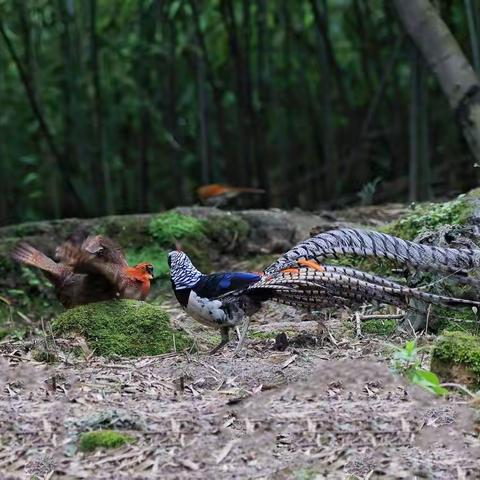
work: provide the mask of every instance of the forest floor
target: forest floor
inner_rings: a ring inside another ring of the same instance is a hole
[[[61,354],[62,362],[48,366],[31,359],[21,342],[5,341],[1,343],[0,391],[1,479],[49,478],[92,479],[273,478],[277,479],[414,478],[450,479],[480,478],[480,441],[474,426],[473,412],[460,396],[442,400],[391,375],[389,365],[392,344],[403,344],[403,337],[384,338],[365,335],[357,336],[355,326],[348,313],[339,311],[327,321],[296,318],[296,322],[288,324],[293,311],[286,307],[269,307],[255,322],[245,346],[238,355],[234,355],[234,342],[221,353],[210,355],[204,352],[133,359],[80,358]],[[114,450],[102,450],[88,454],[77,451],[78,437],[81,431],[108,428],[125,431],[135,437],[135,442]],[[200,350],[212,342],[211,333],[189,322],[177,306],[169,302],[167,308],[177,321],[196,331]],[[284,351],[275,351],[273,338],[282,328],[289,331],[290,343]]]
[[[197,342],[198,352],[129,359],[107,359],[93,356],[87,349],[81,357],[73,355],[66,340],[55,339],[58,363],[46,364],[33,360],[31,340],[6,339],[0,342],[0,479],[99,479],[295,479],[453,479],[480,478],[480,440],[477,413],[460,394],[439,398],[391,373],[392,351],[414,335],[410,332],[384,337],[358,332],[354,312],[340,309],[322,316],[303,315],[288,307],[269,305],[255,316],[244,348],[235,356],[235,341],[214,356],[207,353],[220,337],[188,318],[169,295],[163,304],[175,323],[191,333]],[[135,441],[121,448],[84,453],[78,450],[79,438],[83,431],[111,429],[131,434]],[[285,330],[289,340],[282,352],[276,348],[275,337]],[[380,224],[399,214],[398,208],[379,211]],[[417,344],[427,346],[434,340],[432,335],[418,335]],[[360,211],[352,209],[352,218],[359,222]],[[241,263],[225,265],[226,269],[243,267]],[[429,359],[426,352],[422,362],[428,369]],[[371,208],[364,215],[372,219]]]

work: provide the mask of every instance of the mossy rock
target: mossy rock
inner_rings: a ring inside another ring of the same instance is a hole
[[[362,332],[368,334],[376,335],[381,336],[389,336],[394,334],[396,330],[397,326],[397,322],[392,319],[370,319],[362,322]]]
[[[79,440],[79,450],[83,452],[91,452],[99,448],[117,448],[129,443],[132,443],[135,439],[130,435],[112,430],[97,430],[99,431],[94,431],[82,433]]]
[[[379,229],[379,230],[406,240],[413,240],[423,232],[435,230],[444,225],[466,225],[478,206],[478,190],[473,190],[467,194],[460,195],[457,199],[448,202],[440,203],[426,203],[415,205],[413,211],[402,218]]]
[[[90,348],[98,355],[109,356],[120,355],[118,356],[134,357],[146,355],[158,355],[174,351],[180,351],[191,346],[192,342],[185,333],[174,330],[171,325],[167,313],[160,307],[143,302],[123,299],[104,302],[93,303],[68,310],[58,316],[52,323],[53,331],[58,335],[79,335],[85,338]]]
[[[431,371],[437,374],[443,382],[453,382],[476,387],[480,387],[480,337],[468,333],[456,331],[446,332],[435,341],[431,359]]]
[[[174,245],[176,241],[193,241],[193,242],[205,240],[205,233],[204,222],[196,218],[173,211],[168,211],[152,218],[149,224],[149,231],[152,236],[161,246],[170,248]]]

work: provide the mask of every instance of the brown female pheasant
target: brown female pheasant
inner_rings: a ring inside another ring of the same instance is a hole
[[[11,257],[17,262],[41,269],[49,281],[53,284],[57,297],[64,307],[69,308],[79,305],[115,298],[123,298],[145,300],[150,290],[150,282],[153,278],[153,266],[148,263],[143,263],[130,267],[120,246],[111,239],[99,235],[91,236],[82,231],[73,234],[61,245],[56,250],[57,262],[24,241],[15,247],[11,253]]]

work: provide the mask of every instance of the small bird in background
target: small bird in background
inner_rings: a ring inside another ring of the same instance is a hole
[[[207,206],[218,207],[224,206],[240,195],[245,194],[264,194],[265,190],[257,188],[245,187],[236,187],[220,184],[209,184],[201,186],[197,190],[197,194],[202,204]]]
[[[57,297],[65,308],[71,308],[79,305],[116,298],[122,298],[144,300],[150,291],[150,282],[153,278],[153,266],[148,263],[143,263],[130,267],[120,246],[110,239],[101,235],[92,236],[84,231],[78,231],[70,235],[64,243],[56,248],[56,255],[57,262],[26,242],[22,242],[15,247],[11,253],[11,258],[22,264],[39,268],[54,287]]]
[[[171,251],[168,258],[172,287],[177,300],[189,315],[201,323],[220,330],[222,339],[220,343],[211,353],[218,351],[229,341],[229,329],[244,325],[237,349],[240,348],[248,326],[249,317],[258,311],[264,302],[269,300],[299,308],[316,309],[329,307],[350,306],[372,300],[404,308],[420,309],[410,301],[414,299],[427,303],[453,307],[480,306],[480,302],[476,301],[432,294],[420,289],[406,287],[383,277],[347,267],[318,263],[324,259],[343,255],[370,256],[385,258],[420,269],[442,271],[461,276],[465,282],[467,270],[480,267],[480,251],[474,250],[433,247],[414,243],[381,233],[356,229],[341,229],[322,233],[297,245],[283,255],[260,274],[241,272],[229,272],[206,275],[197,270],[187,255],[180,251]]]

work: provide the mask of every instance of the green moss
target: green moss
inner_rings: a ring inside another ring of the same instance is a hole
[[[174,349],[183,350],[191,345],[190,339],[183,333],[172,329],[168,315],[159,307],[143,302],[132,300],[115,300],[106,302],[99,302],[81,306],[66,311],[57,317],[52,324],[53,330],[57,335],[68,334],[78,334],[86,338],[89,345],[97,354],[107,356],[117,355],[130,357],[146,355],[157,355],[173,351]]]
[[[443,225],[464,225],[473,212],[474,206],[475,193],[473,191],[468,195],[464,195],[452,201],[438,204],[428,203],[416,205],[412,212],[399,220],[380,228],[380,231],[408,240],[412,240],[420,234],[426,231],[433,230]]]
[[[478,333],[479,331],[478,315],[475,314],[473,310],[468,308],[455,310],[436,306],[432,311],[432,327],[436,332],[453,331],[461,331],[469,333]]]
[[[191,216],[183,215],[173,211],[169,211],[152,218],[149,224],[149,231],[156,241],[162,246],[171,248],[175,241],[186,240],[200,240],[205,238],[205,233],[204,222]]]
[[[275,339],[278,334],[277,332],[269,332],[253,331],[248,334],[252,338],[264,340],[269,339]]]
[[[395,320],[387,319],[370,319],[362,322],[362,332],[364,333],[377,335],[384,336],[389,336],[395,333],[397,325],[397,323]]]
[[[82,433],[79,440],[79,450],[83,452],[91,452],[99,448],[117,448],[134,441],[132,436],[112,430],[99,430],[95,431]]]
[[[465,332],[455,331],[448,331],[438,338],[434,345],[431,360],[431,370],[438,374],[443,380],[458,380],[455,378],[449,378],[457,372],[463,371],[461,376],[468,377],[471,381],[464,380],[464,383],[469,383],[480,384],[480,337]]]

